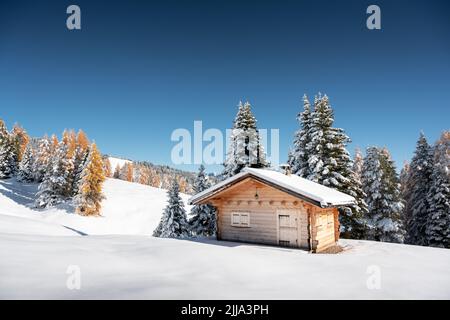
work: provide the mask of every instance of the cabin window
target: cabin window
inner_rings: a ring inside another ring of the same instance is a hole
[[[249,227],[250,225],[250,213],[248,212],[233,212],[232,215],[231,220],[231,224],[232,226],[243,227]]]

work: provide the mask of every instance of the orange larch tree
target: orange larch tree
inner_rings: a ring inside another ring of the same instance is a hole
[[[103,182],[105,181],[102,156],[98,150],[95,143],[93,143],[90,148],[89,156],[82,171],[80,184],[77,196],[75,198],[75,202],[77,206],[76,212],[81,215],[88,216],[99,216],[101,209],[101,202],[104,197],[102,191]]]
[[[17,162],[20,162],[25,151],[25,149],[30,139],[25,129],[20,126],[21,125],[15,124],[12,130],[12,135],[14,140],[14,144]]]

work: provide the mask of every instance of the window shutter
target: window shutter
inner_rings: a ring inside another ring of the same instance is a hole
[[[232,216],[232,225],[239,225],[240,223],[240,214],[238,213],[233,213]]]
[[[249,227],[250,223],[250,213],[248,212],[233,212],[231,218],[231,224],[232,226],[245,227]]]

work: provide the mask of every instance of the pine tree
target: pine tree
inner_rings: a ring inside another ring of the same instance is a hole
[[[200,236],[214,236],[216,232],[216,212],[214,207],[207,204],[203,204],[194,206],[191,210],[191,219],[189,220],[190,228],[191,232],[195,235]],[[210,187],[210,183],[209,183],[205,174],[205,168],[202,164],[199,168],[199,172],[194,183],[194,189],[195,193],[201,192]]]
[[[90,143],[88,138],[86,134],[80,129],[76,135],[74,131],[69,134],[69,147],[68,154],[70,154],[72,149],[73,154],[72,157],[73,168],[72,191],[72,195],[74,196],[78,195],[81,181],[81,176],[84,168],[88,159],[90,151]]]
[[[404,161],[403,166],[400,172],[399,178],[400,182],[400,192],[404,207],[402,215],[402,220],[403,225],[405,228],[405,238],[404,242],[408,244],[408,229],[407,231],[408,225],[408,218],[407,213],[406,200],[408,197],[409,190],[407,186],[407,182],[410,171],[410,166],[408,161]]]
[[[427,200],[429,204],[428,215],[428,219],[425,232],[427,237],[427,241],[430,246],[450,248],[450,131],[445,131],[435,145],[433,157],[434,163],[432,174],[431,185],[428,192]]]
[[[115,169],[114,171],[113,178],[118,179],[120,179],[120,169],[121,169],[119,164],[117,164]]]
[[[311,138],[310,133],[312,122],[312,112],[310,102],[305,94],[303,97],[303,111],[297,115],[297,119],[299,122],[301,128],[295,133],[294,140],[294,145],[293,149],[291,153],[291,158],[288,162],[290,165],[292,173],[305,178],[311,174],[308,163],[309,155],[309,147],[311,142]]]
[[[221,179],[226,179],[239,173],[245,167],[262,168],[269,167],[263,147],[260,141],[260,137],[256,122],[257,122],[251,111],[251,105],[247,102],[243,105],[241,101],[238,106],[239,108],[238,112],[236,116],[230,138],[229,147],[224,165],[224,169],[221,175]]]
[[[360,148],[356,148],[355,151],[355,153],[353,161],[353,171],[355,175],[355,178],[359,181],[361,181],[363,164],[363,157],[362,152]]]
[[[90,156],[90,149],[88,146],[85,150],[85,148],[81,146],[77,146],[76,149],[73,159],[74,173],[74,177],[72,183],[72,196],[76,196],[79,192],[80,185],[81,183],[82,173],[87,164],[89,156]]]
[[[407,183],[408,177],[410,173],[410,164],[407,162],[409,161],[404,161],[403,166],[400,173],[400,178],[401,190],[402,198],[405,199],[408,191],[407,188]]]
[[[315,97],[314,108],[314,112],[311,119],[311,127],[309,131],[311,141],[310,142],[308,147],[311,151],[308,158],[308,164],[310,173],[307,177],[308,179],[318,183],[324,184],[331,187],[338,185],[340,183],[332,176],[334,172],[333,168],[337,165],[336,159],[331,157],[331,153],[335,150],[334,140],[341,139],[340,143],[345,143],[351,142],[349,138],[344,136],[334,128],[331,127],[334,121],[333,112],[328,100],[327,96],[322,96],[320,95]],[[337,147],[341,147],[339,144]]]
[[[429,206],[427,197],[431,183],[431,177],[433,169],[433,161],[432,150],[423,133],[421,133],[417,143],[415,154],[411,162],[404,190],[405,209],[404,212],[407,232],[405,242],[417,245],[427,245],[427,238],[425,232]]]
[[[43,208],[51,207],[64,201],[71,195],[67,195],[68,183],[68,173],[67,148],[64,143],[60,142],[57,146],[49,167],[38,189],[36,203],[36,207]]]
[[[307,106],[304,113],[301,118],[308,122],[304,127],[307,129],[301,139],[307,141],[300,147],[304,148],[303,156],[301,173],[308,179],[345,193],[354,197],[356,201],[355,205],[348,206],[339,208],[340,216],[340,229],[342,237],[349,238],[361,238],[364,236],[365,228],[363,217],[367,210],[367,206],[364,199],[365,195],[358,177],[353,171],[353,162],[346,148],[351,139],[345,134],[343,129],[333,127],[334,117],[327,95],[322,96],[320,95],[315,97],[314,105],[315,105],[313,114],[308,113],[309,107]]]
[[[19,181],[28,182],[33,182],[34,180],[34,174],[33,170],[34,166],[34,157],[33,150],[31,144],[32,143],[28,143],[22,156],[22,159],[19,164],[17,176]]]
[[[76,177],[75,158],[74,156],[76,151],[76,142],[73,131],[70,132],[66,130],[64,130],[61,142],[66,146],[67,171],[68,180],[67,191],[67,195],[72,196],[74,192],[73,188]]]
[[[39,183],[42,182],[46,174],[50,169],[51,164],[53,155],[52,153],[50,140],[45,136],[41,139],[40,139],[36,155],[36,158],[33,164],[33,170],[34,180]]]
[[[7,129],[3,121],[0,118],[0,179],[8,178],[12,176],[15,170],[16,165],[13,139]]]
[[[76,212],[81,215],[88,216],[95,216],[100,215],[101,207],[101,202],[104,198],[102,191],[102,186],[105,179],[103,168],[103,163],[101,155],[98,150],[95,143],[93,143],[90,148],[90,152],[81,174],[81,178],[77,194],[74,200],[77,207]]]
[[[184,204],[179,194],[179,188],[177,180],[173,179],[172,185],[168,192],[168,204],[163,213],[160,223],[154,231],[153,236],[166,238],[171,237],[180,238],[189,236],[189,225],[187,219],[186,213],[184,208]]]
[[[400,198],[400,186],[393,162],[386,148],[382,150],[376,147],[368,147],[364,161],[362,179],[363,189],[366,194],[366,200],[369,212],[366,216],[366,220],[368,228],[367,237],[371,240],[390,242],[403,242],[404,232],[402,224],[401,215],[403,208],[403,204]]]

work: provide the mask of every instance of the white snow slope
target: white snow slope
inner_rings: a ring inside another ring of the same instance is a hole
[[[119,168],[122,168],[124,164],[128,163],[132,163],[132,161],[124,159],[113,157],[108,157],[109,160],[111,165],[112,172],[114,172],[118,164]]]
[[[441,299],[450,299],[450,250],[363,241],[340,240],[346,251],[336,255],[311,254],[300,250],[208,240],[183,240],[154,238],[150,236],[157,224],[166,201],[165,190],[109,179],[105,184],[106,199],[102,218],[78,217],[70,206],[41,211],[30,208],[37,185],[23,185],[11,180],[0,180],[0,299],[34,299],[38,298],[69,299]],[[67,285],[73,278],[73,266],[80,271],[80,289],[70,289]]]

